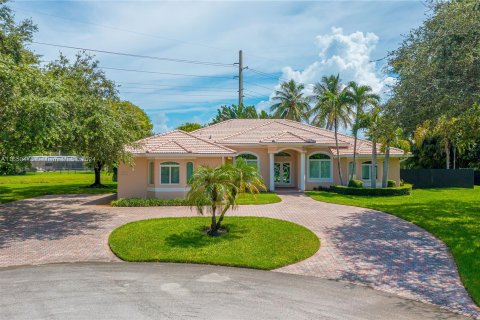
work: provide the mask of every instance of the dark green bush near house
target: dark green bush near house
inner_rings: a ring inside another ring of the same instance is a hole
[[[313,190],[316,191],[320,191],[331,192],[331,191],[330,187],[318,186],[319,187],[314,187]]]
[[[398,196],[407,195],[411,194],[412,186],[407,184],[401,187],[383,188],[356,188],[341,186],[332,186],[331,189],[335,193],[348,195],[371,196]]]
[[[349,181],[348,186],[348,187],[355,188],[362,188],[363,186],[363,181],[357,179],[353,179]]]
[[[163,206],[188,206],[186,199],[169,199],[147,198],[123,198],[121,199],[115,200],[111,202],[111,205],[115,207],[142,207]]]
[[[389,188],[393,188],[397,186],[396,183],[396,181],[394,180],[388,180],[387,183],[387,187]]]

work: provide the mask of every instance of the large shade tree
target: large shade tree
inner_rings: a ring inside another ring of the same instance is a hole
[[[480,6],[477,0],[453,0],[449,1],[427,1],[432,13],[421,26],[411,31],[398,49],[392,52],[389,60],[390,72],[394,73],[397,78],[396,84],[393,89],[393,98],[390,106],[395,109],[407,134],[413,134],[417,126],[429,120],[433,121],[442,116],[451,117],[457,117],[472,107],[474,103],[480,101],[480,31]]]
[[[135,147],[135,141],[151,134],[152,125],[144,112],[136,106],[128,102],[122,102],[118,98],[114,82],[108,79],[98,66],[98,62],[93,57],[80,52],[72,63],[62,55],[59,60],[50,63],[47,67],[48,73],[60,79],[64,96],[61,100],[65,113],[65,117],[69,121],[64,121],[62,143],[59,147],[65,152],[78,154],[86,158],[95,171],[95,180],[91,187],[102,187],[100,173],[105,167],[110,168],[120,161],[128,162],[132,160],[128,147]]]
[[[292,80],[284,82],[280,85],[280,89],[275,91],[275,93],[272,99],[275,103],[271,106],[272,118],[279,118],[288,119],[296,121],[308,120],[308,116],[310,108],[307,98],[304,93],[305,86],[303,84],[295,82],[292,78]]]
[[[338,131],[341,126],[345,128],[349,125],[351,125],[351,118],[352,112],[349,91],[348,87],[342,85],[339,75],[332,75],[328,76],[324,76],[321,82],[315,84],[312,97],[311,98],[315,103],[315,104],[311,111],[312,124],[319,126],[323,126],[330,130],[334,130],[335,141],[337,157],[337,167],[341,185],[344,185],[343,180],[340,163],[340,156],[338,138]]]

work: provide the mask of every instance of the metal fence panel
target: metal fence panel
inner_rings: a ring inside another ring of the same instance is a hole
[[[413,185],[414,188],[446,188],[450,187],[463,188],[473,188],[474,184],[474,169],[449,169],[451,170],[444,169],[401,169],[400,175],[402,180]]]
[[[474,171],[474,184],[476,185],[480,185],[480,171]]]

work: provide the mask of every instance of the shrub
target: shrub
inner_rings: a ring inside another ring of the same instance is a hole
[[[382,188],[356,188],[341,186],[332,186],[331,189],[334,192],[341,194],[349,195],[370,196],[396,196],[409,195],[412,189],[412,185],[406,184],[400,187]]]
[[[331,192],[331,191],[330,187],[318,186],[319,187],[314,187],[313,189],[314,191],[318,191]]]
[[[363,188],[363,181],[355,179],[353,179],[349,181],[348,186],[348,187],[355,188]]]
[[[396,183],[396,181],[394,180],[388,180],[387,182],[387,186],[388,188],[392,188],[397,186]]]
[[[142,207],[163,206],[187,206],[188,204],[186,199],[170,199],[148,198],[120,198],[122,199],[115,200],[111,202],[111,205],[115,207]]]

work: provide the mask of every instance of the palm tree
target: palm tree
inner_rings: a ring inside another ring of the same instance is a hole
[[[203,215],[206,210],[210,211],[212,216],[210,228],[207,233],[212,236],[216,236],[227,211],[236,207],[236,201],[239,193],[258,193],[259,189],[266,190],[263,180],[256,167],[249,165],[242,159],[237,159],[235,165],[224,165],[214,168],[200,166],[194,173],[190,181],[190,190],[187,196],[188,201],[192,207],[196,207],[198,213]]]
[[[403,130],[396,126],[395,122],[388,118],[384,118],[383,124],[381,130],[379,140],[382,144],[382,148],[385,154],[383,165],[382,186],[385,189],[388,185],[389,163],[390,157],[390,148],[393,147],[398,148],[403,150],[406,155],[410,150],[410,142],[404,138]]]
[[[341,171],[338,138],[338,130],[340,125],[347,127],[351,122],[351,115],[350,98],[348,92],[348,87],[342,87],[341,81],[338,74],[336,76],[332,75],[323,77],[320,83],[315,84],[311,98],[315,102],[315,106],[312,109],[310,115],[313,115],[312,124],[319,126],[324,126],[330,130],[334,129],[337,157],[337,164],[341,186],[343,183],[343,179]]]
[[[256,166],[253,166],[246,163],[245,160],[241,158],[237,158],[234,165],[225,165],[228,169],[232,171],[233,181],[235,187],[232,191],[232,197],[228,198],[231,200],[230,206],[235,208],[236,204],[236,200],[239,194],[244,193],[256,194],[267,189],[264,183],[263,179],[258,170]],[[223,210],[219,218],[217,223],[217,227],[219,228],[226,212],[226,210]]]
[[[302,84],[298,84],[293,80],[282,83],[280,90],[275,91],[275,95],[272,100],[277,102],[270,107],[274,118],[283,118],[298,121],[307,120],[310,107],[307,98],[303,95],[304,85]]]
[[[364,128],[361,121],[363,113],[365,112],[368,107],[373,107],[379,104],[380,99],[379,95],[372,93],[372,87],[365,85],[360,85],[353,81],[349,83],[349,89],[348,94],[350,99],[350,103],[353,108],[355,108],[355,117],[354,122],[352,126],[352,132],[354,137],[353,158],[353,169],[351,173],[350,180],[354,179],[356,172],[356,155],[358,135],[358,131]]]
[[[366,135],[369,137],[372,142],[372,157],[370,174],[371,188],[376,188],[377,170],[377,143],[381,135],[383,123],[382,114],[382,108],[379,106],[377,106],[372,109],[370,113],[364,115],[363,120],[365,121],[367,129]]]
[[[187,199],[191,206],[192,207],[196,207],[198,213],[202,215],[204,214],[205,210],[209,210],[212,216],[210,228],[207,233],[212,236],[218,235],[217,215],[229,209],[234,202],[234,191],[236,187],[234,183],[234,178],[232,170],[224,166],[213,168],[201,166],[194,172],[190,181],[190,190],[187,195]]]

